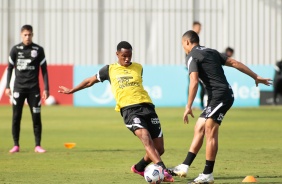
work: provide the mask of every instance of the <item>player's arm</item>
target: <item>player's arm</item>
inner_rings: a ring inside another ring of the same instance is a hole
[[[198,71],[198,69],[196,61],[191,57],[190,57],[187,63],[187,66],[189,74],[190,80],[188,92],[188,101],[183,115],[183,119],[184,123],[188,123],[189,122],[188,118],[188,114],[190,114],[193,118],[194,116],[192,110],[192,106],[197,93],[199,80]]]
[[[71,94],[75,92],[94,85],[95,83],[102,82],[105,80],[109,80],[109,65],[107,65],[100,69],[100,70],[97,74],[91,77],[84,79],[80,84],[75,87],[71,89],[69,89],[63,86],[59,86],[60,90],[57,92],[65,94]]]
[[[44,83],[44,89],[42,97],[45,101],[49,96],[49,81],[48,77],[47,64],[44,51],[42,47],[42,49],[40,53],[40,63],[42,74],[43,79]]]
[[[233,67],[237,69],[243,73],[244,73],[249,76],[255,80],[256,85],[257,87],[259,83],[260,83],[264,84],[268,86],[272,84],[270,81],[273,81],[269,78],[263,78],[259,76],[250,69],[247,66],[240,62],[235,60],[236,59],[231,58],[227,58],[226,62],[225,63],[226,66]]]
[[[61,93],[66,94],[71,94],[76,92],[85,88],[87,88],[94,85],[96,83],[101,82],[97,79],[97,75],[94,75],[94,76],[84,79],[82,82],[75,87],[71,89],[67,88],[63,86],[59,86],[59,91],[57,92]]]
[[[190,74],[190,80],[188,94],[189,92],[188,96],[188,100],[185,111],[183,117],[184,123],[189,123],[188,116],[189,113],[194,119],[194,116],[192,110],[192,106],[197,93],[199,80],[198,73],[199,72],[193,72],[191,73]]]
[[[9,96],[11,95],[10,84],[11,79],[12,75],[12,71],[13,71],[16,59],[17,54],[16,51],[15,47],[13,47],[10,52],[8,65],[7,70],[7,77],[6,86],[5,93],[8,97]]]

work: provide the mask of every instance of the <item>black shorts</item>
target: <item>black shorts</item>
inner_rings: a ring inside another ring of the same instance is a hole
[[[207,105],[200,116],[200,117],[208,119],[209,118],[211,118],[220,125],[227,111],[230,109],[233,104],[234,100],[234,96],[232,90],[228,91],[227,91],[225,95],[219,97],[215,97],[208,100],[208,104]]]
[[[124,120],[124,122],[127,128],[134,133],[136,129],[147,129],[150,134],[152,139],[160,137],[164,136],[163,135],[160,122],[158,117],[155,111],[154,105],[152,104],[148,104],[144,103],[144,104],[133,105],[131,106],[125,107],[121,109],[121,114]]]
[[[22,108],[24,104],[26,98],[28,103],[28,104],[33,114],[34,113],[40,113],[41,111],[41,96],[39,91],[37,92],[20,92],[14,91],[13,94],[13,101],[12,101],[14,108],[18,110]]]

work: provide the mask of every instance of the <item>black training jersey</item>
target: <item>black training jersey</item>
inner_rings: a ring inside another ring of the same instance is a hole
[[[224,55],[213,49],[208,48],[201,46],[195,46],[187,56],[186,59],[186,63],[189,73],[194,72],[198,72],[198,73],[200,80],[204,85],[207,90],[208,94],[213,96],[218,94],[222,95],[224,92],[230,88],[229,83],[228,83],[223,70],[222,65],[225,65],[226,59],[227,61],[227,56]]]
[[[15,74],[14,91],[20,92],[24,92],[39,91],[39,70],[41,66],[45,86],[45,90],[49,90],[48,81],[47,70],[47,66],[43,47],[33,43],[29,45],[25,45],[22,43],[16,45],[11,49],[9,59],[7,83],[7,89],[9,86],[12,71],[15,67]]]

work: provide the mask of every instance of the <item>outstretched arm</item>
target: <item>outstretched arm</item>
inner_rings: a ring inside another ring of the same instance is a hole
[[[273,81],[269,78],[263,78],[259,76],[250,69],[247,66],[240,62],[235,60],[236,59],[228,58],[226,61],[225,65],[228,66],[233,67],[246,74],[253,78],[255,81],[257,87],[259,83],[260,83],[264,84],[268,86],[272,84],[271,81]]]
[[[71,89],[67,88],[63,86],[59,86],[59,88],[58,92],[60,93],[67,94],[71,94],[77,91],[81,90],[85,88],[87,88],[95,84],[96,83],[100,82],[97,78],[95,74],[94,76],[93,76],[89,78],[84,79],[80,84],[75,87]]]

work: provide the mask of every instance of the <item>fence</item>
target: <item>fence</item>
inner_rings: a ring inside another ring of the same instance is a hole
[[[44,46],[49,64],[69,64],[92,65],[111,63],[116,60],[115,51],[117,43],[122,40],[127,40],[133,45],[134,51],[133,59],[143,64],[158,65],[183,65],[184,59],[184,53],[181,47],[181,36],[186,30],[191,29],[193,20],[201,21],[203,27],[200,36],[202,45],[223,51],[228,45],[235,49],[235,58],[247,64],[271,64],[282,59],[282,12],[282,0],[276,0],[159,0],[0,0],[0,23],[1,27],[0,38],[1,47],[0,52],[0,64],[7,63],[10,48],[20,41],[20,27],[24,24],[32,24],[34,28],[34,42]]]

